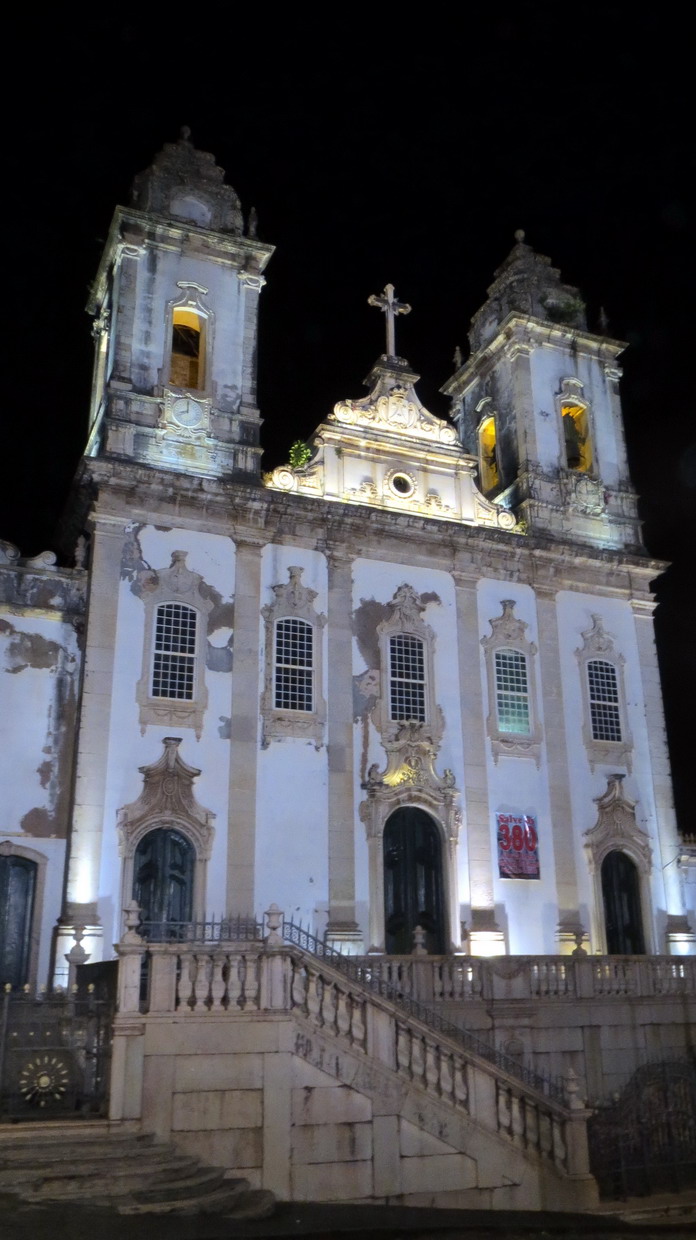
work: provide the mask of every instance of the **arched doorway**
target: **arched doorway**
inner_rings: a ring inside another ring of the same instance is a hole
[[[645,943],[643,931],[640,895],[640,877],[636,866],[629,856],[621,851],[611,851],[602,859],[601,876],[607,948],[608,954],[645,954]]]
[[[133,897],[139,904],[142,914],[142,921],[151,925],[146,931],[148,938],[177,937],[177,924],[190,922],[192,915],[195,852],[193,846],[181,832],[171,828],[158,828],[149,832],[140,840],[135,851],[133,871]]]
[[[413,931],[419,924],[426,932],[425,947],[430,954],[442,954],[445,950],[445,917],[442,864],[442,849],[440,833],[433,819],[424,811],[416,807],[403,807],[391,814],[385,825],[383,840],[385,915],[385,949],[388,954],[410,954],[413,949]]]
[[[10,985],[13,989],[22,987],[29,979],[32,918],[38,865],[27,858],[16,856],[2,856],[0,860],[0,985]]]

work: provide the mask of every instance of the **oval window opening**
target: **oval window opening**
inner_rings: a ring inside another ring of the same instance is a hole
[[[401,474],[396,474],[391,480],[391,486],[396,493],[402,496],[408,496],[413,493],[414,487],[412,480],[405,475]]]

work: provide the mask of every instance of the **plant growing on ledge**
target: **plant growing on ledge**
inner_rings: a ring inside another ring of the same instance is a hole
[[[289,464],[294,469],[302,469],[312,456],[311,448],[303,441],[298,439],[291,446],[289,452]]]

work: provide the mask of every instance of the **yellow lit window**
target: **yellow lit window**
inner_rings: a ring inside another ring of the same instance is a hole
[[[171,350],[170,382],[173,386],[201,391],[204,386],[204,320],[190,309],[175,308],[173,314]]]
[[[499,485],[500,480],[497,460],[495,419],[492,415],[482,421],[478,429],[481,489],[484,493],[492,490]]]
[[[577,404],[563,404],[561,408],[563,432],[567,467],[578,472],[592,472],[592,455],[586,406]]]

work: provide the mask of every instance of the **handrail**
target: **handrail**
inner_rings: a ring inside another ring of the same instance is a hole
[[[387,998],[399,1008],[436,1031],[457,1042],[461,1047],[524,1083],[543,1095],[561,1102],[565,1101],[564,1088],[558,1079],[526,1067],[469,1031],[449,1021],[429,1005],[405,995],[393,984],[373,975],[368,965],[358,958],[344,954],[320,940],[299,923],[283,920],[282,932],[285,940],[314,956],[326,960],[341,973],[379,995]]]

